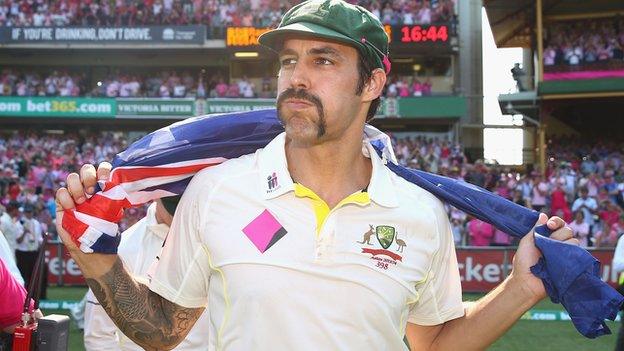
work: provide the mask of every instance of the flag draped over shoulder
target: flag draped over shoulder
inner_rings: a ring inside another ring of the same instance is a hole
[[[196,117],[179,122],[154,132],[137,141],[113,160],[113,170],[109,180],[98,182],[101,190],[74,210],[65,210],[63,225],[83,252],[115,253],[120,237],[116,223],[123,217],[123,209],[139,205],[158,198],[182,194],[193,175],[200,170],[220,163],[228,159],[251,153],[265,146],[283,130],[274,109]],[[614,319],[624,298],[599,278],[600,264],[587,250],[547,238],[548,230],[543,226],[535,230],[545,235],[535,235],[535,243],[544,255],[530,271],[542,280],[552,301],[563,303],[577,329],[584,336],[591,338],[611,333],[604,320]],[[425,172],[406,168],[396,164],[389,143],[382,138],[370,138],[371,142],[391,171],[410,182],[432,193],[441,200],[497,227],[508,234],[518,237],[531,233],[540,213],[516,204],[483,189],[464,182]]]

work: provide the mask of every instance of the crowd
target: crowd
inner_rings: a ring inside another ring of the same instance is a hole
[[[546,27],[545,33],[543,61],[545,66],[551,66],[566,65],[575,66],[583,64],[588,64],[614,62],[622,64],[624,59],[624,19],[618,17],[606,19],[593,19],[573,21],[557,22],[552,23]]]
[[[262,80],[262,86],[259,92],[254,83],[246,77],[229,81],[219,73],[212,74],[206,80],[204,71],[196,77],[188,71],[164,70],[159,72],[140,74],[115,71],[100,80],[90,78],[83,72],[71,72],[65,69],[52,70],[48,73],[41,73],[31,70],[21,70],[9,68],[4,68],[0,73],[0,96],[51,96],[74,97],[80,96],[95,97],[143,97],[176,98],[192,97],[205,98],[255,98],[259,97],[268,98],[274,97],[274,90],[271,85],[272,81],[269,77]]]
[[[390,78],[386,84],[384,96],[389,97],[407,97],[430,96],[432,93],[432,83],[429,77],[424,78],[415,76],[411,77],[403,76],[397,76],[395,75]]]
[[[297,0],[255,0],[249,1],[229,0],[75,0],[0,0],[0,26],[128,26],[151,25],[182,25],[203,24],[213,28],[232,26],[275,27],[284,12],[301,1]],[[456,0],[364,0],[351,2],[366,7],[386,24],[397,25],[424,24],[454,21],[456,11]]]
[[[0,74],[0,96],[55,96],[74,97],[84,95],[86,88],[85,84],[86,78],[84,74],[78,73],[72,73],[66,70],[55,70],[47,74],[41,74],[33,70],[21,71],[9,68],[3,68]]]
[[[95,97],[122,97],[181,98],[189,97],[204,98],[275,98],[275,79],[266,77],[254,80],[245,76],[239,79],[229,79],[219,72],[208,74],[204,71],[196,75],[189,70],[177,71],[172,69],[143,73],[133,73],[114,70],[102,79],[98,80],[90,77],[84,72],[73,72],[67,69],[58,69],[39,71],[10,68],[3,68],[0,72],[0,96],[51,96],[74,97],[80,96]],[[432,95],[432,82],[430,77],[392,75],[387,83],[383,95],[387,97],[415,97]]]
[[[614,247],[624,230],[624,143],[592,143],[574,138],[552,138],[549,144],[549,164],[544,177],[538,172],[523,173],[495,165],[488,165],[480,161],[469,163],[463,153],[461,146],[448,141],[416,137],[395,139],[395,149],[399,162],[408,166],[464,180],[485,188],[518,204],[552,215],[560,216],[569,224],[583,247]],[[451,219],[454,237],[457,245],[489,246],[516,244],[509,236],[490,225],[453,208],[449,208],[448,212]]]

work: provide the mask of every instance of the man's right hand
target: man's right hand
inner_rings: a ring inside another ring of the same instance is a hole
[[[56,228],[59,236],[73,258],[79,266],[85,278],[91,278],[98,277],[109,271],[117,259],[117,255],[90,253],[91,254],[83,253],[73,240],[69,232],[62,227],[63,221],[64,210],[73,209],[78,205],[83,203],[95,193],[95,188],[98,180],[108,180],[112,168],[111,164],[107,162],[103,162],[99,166],[96,172],[94,165],[88,164],[83,165],[80,170],[80,174],[76,173],[72,173],[67,176],[66,182],[66,186],[57,190],[56,195]]]
[[[94,166],[90,164],[83,165],[80,170],[80,174],[74,172],[69,174],[66,180],[66,187],[59,188],[56,193],[56,229],[62,241],[71,252],[80,250],[74,242],[68,232],[62,226],[64,210],[73,209],[78,205],[83,203],[94,194],[98,180],[108,180],[112,167],[110,163],[106,162],[102,162],[96,171]]]

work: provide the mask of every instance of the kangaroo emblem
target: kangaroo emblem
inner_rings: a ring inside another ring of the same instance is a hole
[[[369,224],[370,229],[366,232],[364,233],[362,241],[358,241],[356,242],[362,244],[366,243],[368,245],[373,245],[370,243],[370,239],[374,232],[374,228],[373,226]]]
[[[398,249],[395,251],[402,252],[403,252],[403,248],[406,247],[406,244],[404,240],[398,238],[398,234],[397,232],[397,236],[395,240],[398,246]]]

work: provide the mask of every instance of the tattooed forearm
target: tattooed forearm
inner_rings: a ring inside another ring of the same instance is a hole
[[[173,348],[183,339],[202,312],[204,308],[184,308],[165,299],[149,290],[147,286],[138,283],[125,271],[121,259],[117,258],[110,271],[97,279],[87,279],[87,283],[102,306],[122,332],[136,343],[148,350],[160,350]]]

